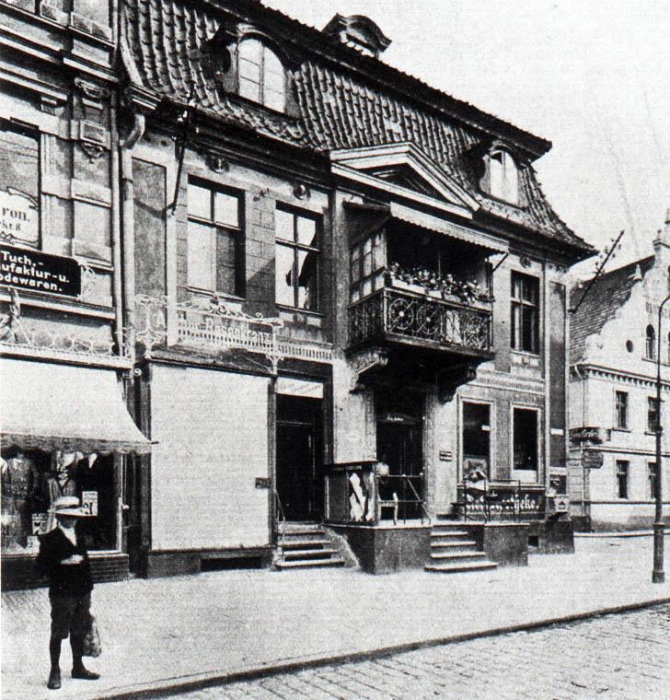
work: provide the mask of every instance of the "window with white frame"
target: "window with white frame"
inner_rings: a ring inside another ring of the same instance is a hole
[[[494,197],[515,205],[519,205],[519,173],[517,165],[512,155],[507,151],[500,149],[494,149],[486,156],[486,170],[484,186],[488,193]]]
[[[276,54],[259,40],[255,38],[247,38],[240,42],[238,48],[238,64],[239,92],[241,96],[275,110],[284,112],[286,104],[286,77],[284,67]]]
[[[350,262],[351,282],[351,300],[356,301],[384,287],[384,271],[386,264],[386,254],[385,237],[383,232],[378,232],[352,246]]]
[[[319,247],[320,231],[320,218],[306,212],[277,207],[275,214],[276,251],[275,266],[275,276],[276,304],[306,310],[317,311],[319,305],[318,292],[320,269],[320,251]]]
[[[534,409],[514,408],[513,413],[513,457],[515,470],[524,470],[537,471],[539,466],[539,451],[538,438],[539,418],[538,411]]]
[[[654,397],[648,397],[648,405],[647,428],[648,432],[656,432],[658,428],[659,420],[659,405],[657,399]]]
[[[619,429],[628,429],[628,393],[621,391],[615,391],[615,427]]]
[[[512,349],[535,354],[539,354],[539,333],[540,317],[539,294],[539,279],[513,271],[511,279],[511,345]]]
[[[468,472],[476,468],[490,476],[491,418],[491,408],[489,404],[469,402],[463,402],[462,415],[463,475],[467,476]]]
[[[616,473],[617,495],[618,499],[629,499],[629,480],[630,462],[623,460],[616,460]]]
[[[188,191],[187,268],[188,286],[195,289],[239,296],[243,295],[242,236],[242,198],[239,194],[199,180],[189,179]]]
[[[654,327],[652,325],[648,325],[646,329],[646,338],[645,355],[647,359],[654,360],[656,359],[656,335]]]

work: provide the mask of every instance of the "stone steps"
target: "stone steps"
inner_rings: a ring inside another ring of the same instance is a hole
[[[497,568],[497,564],[488,560],[484,552],[478,549],[477,543],[468,531],[463,529],[461,523],[439,520],[434,523],[430,536],[430,557],[424,568],[427,572],[448,573],[458,573],[491,570]]]
[[[346,562],[331,545],[323,527],[317,523],[282,523],[279,527],[277,549],[277,555],[274,565],[277,570],[293,569],[315,567],[342,567]]]

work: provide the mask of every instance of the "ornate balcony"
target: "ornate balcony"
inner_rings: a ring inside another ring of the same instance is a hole
[[[413,345],[428,349],[448,351],[454,354],[486,359],[491,355],[492,342],[491,338],[492,306],[490,302],[474,302],[470,304],[432,296],[428,293],[418,293],[393,287],[385,287],[353,304],[349,307],[349,343],[352,348],[381,341],[404,345]]]

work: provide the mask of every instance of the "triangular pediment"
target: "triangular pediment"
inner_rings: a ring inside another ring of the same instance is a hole
[[[432,160],[412,143],[397,143],[378,146],[334,151],[330,154],[333,173],[363,182],[400,197],[406,197],[437,208],[455,212],[468,217],[479,208],[479,204],[466,190],[453,180]]]

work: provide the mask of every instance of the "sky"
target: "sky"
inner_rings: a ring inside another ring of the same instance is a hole
[[[652,253],[652,241],[663,226],[670,203],[670,0],[411,0],[264,0],[265,4],[321,30],[334,14],[365,14],[393,41],[382,57],[385,62],[415,76],[453,96],[551,141],[554,148],[534,164],[548,200],[570,228],[601,251],[622,231],[626,230],[620,246],[608,265],[607,270]],[[579,267],[583,274],[594,270],[593,260]]]

